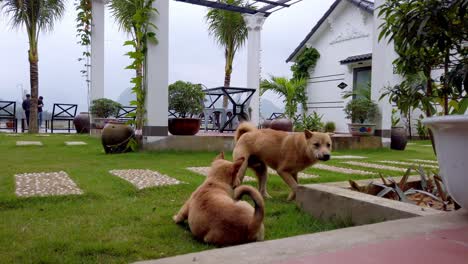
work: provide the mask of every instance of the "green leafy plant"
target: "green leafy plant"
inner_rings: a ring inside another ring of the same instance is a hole
[[[121,104],[110,99],[104,98],[100,98],[102,99],[97,99],[92,101],[92,104],[90,108],[91,113],[94,117],[103,118],[107,118],[111,116],[116,116],[118,113],[119,109],[121,106]]]
[[[353,123],[357,122],[362,123],[369,122],[373,122],[377,119],[379,112],[378,107],[376,103],[372,101],[371,97],[371,93],[370,84],[368,84],[366,88],[361,88],[354,91],[348,91],[343,94],[343,98],[346,99],[352,97],[354,98],[346,104],[344,109],[345,115],[346,113],[346,118],[351,119]]]
[[[125,68],[135,71],[135,76],[130,80],[133,85],[132,91],[136,96],[136,100],[130,102],[131,105],[136,106],[136,113],[127,117],[135,117],[135,120],[128,121],[135,126],[138,135],[141,133],[144,124],[146,111],[145,107],[147,90],[146,83],[146,64],[147,48],[149,43],[157,44],[157,39],[154,30],[157,30],[157,26],[150,22],[151,17],[157,15],[157,10],[151,6],[155,0],[111,0],[109,4],[110,11],[123,31],[127,32],[131,36],[130,40],[124,42],[124,46],[130,46],[134,49],[125,54],[131,59],[131,64]]]
[[[284,97],[285,109],[285,116],[290,119],[294,120],[297,110],[299,104],[301,104],[303,110],[307,108],[307,98],[306,89],[307,83],[306,79],[288,79],[284,77],[277,77],[271,76],[271,80],[262,80],[260,87],[262,96],[265,91],[271,91]]]
[[[91,41],[92,19],[92,7],[91,0],[77,0],[75,4],[75,10],[78,12],[76,20],[77,36],[80,39],[77,43],[84,47],[85,50],[82,52],[82,56],[77,61],[84,61],[84,69],[80,70],[80,72],[85,79],[87,88],[89,93],[90,87],[90,62],[91,52],[90,47]]]
[[[391,117],[392,127],[397,127],[400,122],[401,119],[399,115],[397,110],[396,109],[392,109],[392,113]]]
[[[208,25],[209,34],[213,36],[218,44],[224,49],[225,59],[225,67],[224,86],[229,87],[231,80],[231,76],[233,69],[233,63],[236,52],[243,46],[247,39],[248,31],[243,17],[241,13],[218,9],[210,8],[205,18]],[[234,6],[244,6],[244,0],[220,0],[219,2]],[[227,108],[228,104],[228,100],[227,96],[223,96],[223,107]]]
[[[306,115],[305,112],[302,116],[294,118],[294,125],[295,131],[303,131],[307,129],[307,130],[314,131],[322,131],[324,126],[324,124],[322,121],[323,115],[319,115],[318,113],[314,111],[311,115]]]
[[[417,132],[420,139],[427,139],[429,134],[428,128],[425,126],[423,124],[421,120],[423,119],[423,116],[421,114],[420,119],[417,120]]]
[[[169,86],[169,109],[174,110],[178,113],[180,117],[184,118],[189,117],[200,114],[203,110],[203,101],[205,96],[200,84],[193,84],[189,82],[177,81]]]
[[[328,121],[330,122],[326,122],[324,126],[324,132],[330,133],[334,133],[336,129],[336,126],[334,122]]]
[[[291,71],[293,72],[293,78],[296,79],[308,79],[310,78],[309,73],[310,70],[316,66],[317,61],[320,57],[320,55],[318,51],[314,48],[306,48],[296,57],[295,62],[291,67]]]
[[[11,25],[19,29],[20,28],[25,27],[28,38],[29,48],[28,53],[30,80],[31,98],[29,127],[28,132],[31,133],[39,133],[38,122],[38,109],[37,107],[39,91],[39,68],[38,63],[39,59],[38,46],[38,39],[41,32],[48,31],[52,31],[55,23],[59,19],[63,16],[65,9],[65,1],[61,0],[25,0],[21,1],[15,0],[4,0],[0,2],[0,10],[5,12],[5,16],[9,16]]]

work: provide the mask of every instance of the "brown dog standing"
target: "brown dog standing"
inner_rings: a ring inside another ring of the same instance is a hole
[[[314,164],[319,160],[325,161],[330,159],[332,143],[330,136],[326,133],[314,132],[307,130],[302,133],[291,133],[269,129],[257,129],[251,124],[245,122],[240,124],[235,134],[235,138],[236,144],[234,148],[233,155],[234,160],[245,159],[239,170],[238,175],[240,181],[242,181],[248,166],[255,171],[259,181],[259,189],[264,198],[269,197],[266,189],[267,173],[267,166],[275,170],[289,186],[292,191],[287,200],[291,200],[295,198],[295,190],[298,182],[297,177],[297,173]]]
[[[254,187],[243,185],[233,189],[240,184],[237,174],[240,167],[244,161],[242,158],[233,163],[223,159],[225,155],[221,154],[213,161],[206,180],[197,189],[185,203],[178,213],[172,218],[176,223],[180,223],[187,219],[191,231],[195,237],[205,242],[223,246],[263,240],[263,234],[264,202],[262,196]],[[244,194],[250,195],[255,204],[255,209],[248,203],[244,201],[239,201]]]

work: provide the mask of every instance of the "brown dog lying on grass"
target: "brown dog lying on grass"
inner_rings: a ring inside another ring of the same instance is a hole
[[[197,189],[185,203],[177,214],[172,219],[177,223],[181,223],[187,219],[191,231],[196,238],[205,242],[221,246],[238,244],[260,240],[263,240],[263,235],[264,202],[262,197],[256,189],[250,186],[244,185],[237,187],[240,183],[237,175],[239,168],[244,161],[242,158],[233,163],[224,159],[224,154],[220,153],[213,162],[207,177],[203,184],[197,188]],[[244,201],[239,201],[245,193],[251,197],[255,204],[255,209],[248,203]]]
[[[289,186],[292,191],[287,200],[291,200],[295,198],[295,192],[298,182],[297,176],[299,172],[314,164],[319,160],[326,161],[330,159],[332,143],[330,136],[326,133],[314,132],[306,130],[302,133],[291,133],[269,129],[257,129],[251,124],[245,122],[240,124],[235,133],[235,138],[236,144],[234,148],[233,155],[234,160],[245,159],[237,174],[241,183],[248,166],[254,170],[259,181],[259,190],[263,197],[270,197],[267,192],[266,188],[267,174],[267,166],[275,170]]]

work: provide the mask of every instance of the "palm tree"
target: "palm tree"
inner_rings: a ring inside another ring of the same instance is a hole
[[[125,69],[135,69],[136,77],[132,78],[132,82],[135,86],[131,89],[136,95],[136,129],[140,131],[143,127],[144,121],[146,94],[145,69],[146,60],[147,41],[158,42],[152,29],[156,29],[156,26],[149,21],[151,16],[157,13],[156,9],[152,7],[153,0],[112,0],[108,2],[111,13],[118,23],[121,30],[131,35],[131,41],[126,41],[124,45],[131,45],[135,50],[126,54],[132,59],[132,64]]]
[[[30,68],[31,103],[30,108],[29,133],[38,133],[38,117],[37,106],[39,90],[39,83],[38,79],[39,75],[38,64],[39,57],[38,52],[38,36],[41,31],[50,31],[53,29],[55,21],[61,18],[64,12],[64,0],[4,0],[0,2],[0,9],[6,13],[10,18],[10,22],[13,27],[18,28],[24,26],[27,32],[29,43],[29,48],[28,55]]]
[[[209,10],[206,16],[206,20],[209,26],[208,28],[209,32],[215,39],[218,44],[225,49],[225,69],[224,86],[229,87],[231,82],[232,66],[236,52],[241,48],[246,41],[248,33],[244,19],[240,13],[217,9],[209,9]],[[231,5],[239,6],[243,5],[243,0],[220,0],[220,2]],[[223,102],[223,107],[227,109],[228,99],[225,95]]]
[[[272,76],[270,80],[263,80],[260,85],[261,91],[261,95],[267,91],[271,91],[280,95],[284,97],[285,109],[285,114],[289,119],[294,119],[299,103],[302,107],[304,112],[307,108],[307,98],[306,91],[307,81],[305,78],[299,79],[292,79],[290,80],[284,77],[276,77]]]

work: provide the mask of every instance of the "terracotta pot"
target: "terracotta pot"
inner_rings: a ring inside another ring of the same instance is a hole
[[[134,130],[123,122],[115,121],[110,121],[103,127],[101,138],[102,144],[106,153],[119,153],[128,152],[132,150],[126,146],[130,140],[135,138]]]
[[[92,120],[91,124],[91,128],[99,129],[103,129],[107,123],[116,121],[117,122],[121,123],[120,121],[114,118],[105,118],[93,117]]]
[[[272,121],[273,120],[266,120],[262,122],[261,127],[262,128],[270,128]]]
[[[401,127],[392,127],[391,132],[391,149],[398,150],[404,150],[407,144],[407,137],[405,128]]]
[[[200,128],[201,120],[197,118],[170,118],[168,121],[168,128],[169,132],[173,135],[193,135],[197,134]]]
[[[82,134],[88,134],[90,131],[90,117],[88,112],[81,112],[73,119],[73,123],[75,127],[77,133]]]
[[[374,135],[376,125],[372,124],[368,124],[352,123],[353,124],[348,124],[348,128],[350,133],[354,136],[370,136]]]
[[[293,123],[291,120],[284,118],[279,118],[281,119],[276,119],[272,121],[270,127],[271,129],[284,131],[291,132],[293,129]]]

